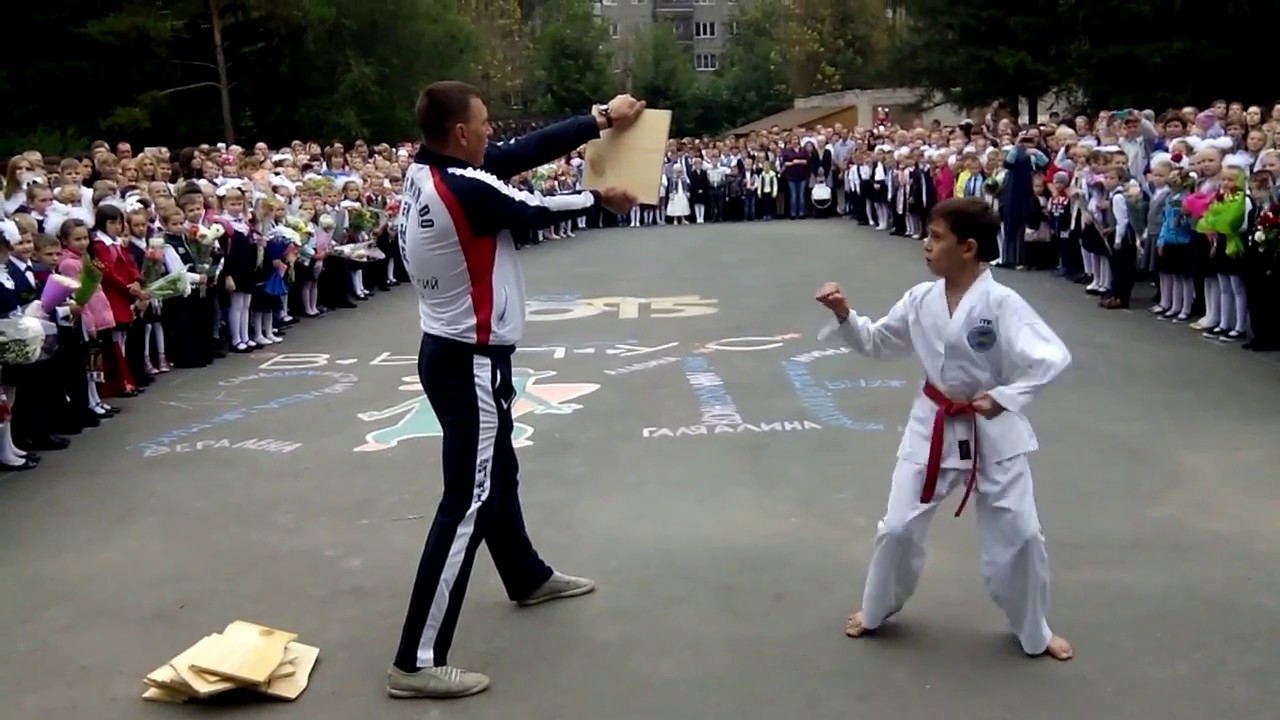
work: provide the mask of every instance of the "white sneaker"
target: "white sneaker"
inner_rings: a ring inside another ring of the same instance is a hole
[[[583,595],[593,592],[596,588],[595,582],[589,579],[564,575],[554,571],[552,576],[528,597],[517,602],[518,606],[526,607],[557,599],[569,598]]]
[[[465,697],[477,694],[487,689],[490,683],[489,677],[483,674],[448,666],[424,668],[410,674],[393,666],[388,671],[386,691],[390,697],[399,699],[422,698],[431,698],[440,699]]]

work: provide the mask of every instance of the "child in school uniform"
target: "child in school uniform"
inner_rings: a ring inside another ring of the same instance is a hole
[[[1248,305],[1243,275],[1244,245],[1242,236],[1248,230],[1249,202],[1246,186],[1253,161],[1244,153],[1235,153],[1224,158],[1219,178],[1218,193],[1198,227],[1209,233],[1211,263],[1216,271],[1219,294],[1217,324],[1202,333],[1203,338],[1225,342],[1244,341],[1248,331]]]
[[[937,201],[936,188],[933,180],[930,156],[927,154],[920,158],[913,154],[908,161],[908,197],[906,223],[908,236],[920,240],[924,239],[926,219]]]
[[[84,424],[90,426],[117,414],[119,409],[103,402],[97,388],[105,379],[103,371],[103,352],[110,346],[115,325],[114,314],[103,287],[99,286],[80,312],[79,327],[82,342],[82,355],[84,363],[80,370],[85,383],[83,396]],[[88,212],[82,210],[59,222],[58,237],[63,252],[57,268],[58,274],[74,279],[80,276],[84,262],[93,262],[89,252],[90,232]]]
[[[88,254],[103,273],[101,285],[112,310],[115,325],[110,334],[110,342],[105,345],[103,359],[104,379],[99,391],[105,397],[133,397],[142,392],[129,369],[126,353],[127,332],[133,322],[137,306],[147,299],[138,270],[120,242],[124,235],[124,212],[115,204],[104,203],[99,205],[95,213],[94,231],[91,236]]]
[[[1173,167],[1171,155],[1167,153],[1156,153],[1150,158],[1147,176],[1147,183],[1151,193],[1148,205],[1146,224],[1143,235],[1144,255],[1155,259],[1153,267],[1157,274],[1158,294],[1157,301],[1147,310],[1152,314],[1163,317],[1169,313],[1175,301],[1180,301],[1181,287],[1176,290],[1178,297],[1175,298],[1174,275],[1159,267],[1159,235],[1162,230],[1166,205],[1172,192],[1169,182],[1169,177]]]
[[[1280,152],[1269,150],[1263,152],[1260,159],[1261,170],[1255,173],[1251,183],[1251,200],[1250,229],[1246,236],[1244,265],[1251,339],[1241,345],[1243,349],[1261,352],[1280,351],[1280,265],[1277,261],[1277,241],[1275,228],[1264,227],[1264,222],[1270,222],[1278,215],[1276,178],[1280,175]]]
[[[1158,233],[1155,239],[1158,269],[1163,279],[1167,279],[1168,295],[1162,294],[1162,304],[1167,304],[1167,310],[1158,317],[1179,324],[1190,321],[1195,301],[1195,284],[1192,272],[1192,221],[1183,209],[1183,201],[1187,193],[1194,189],[1194,180],[1178,165],[1171,162],[1172,157],[1167,154],[1156,154],[1152,161],[1152,187],[1158,187],[1163,183],[1168,191],[1163,197]]]
[[[251,333],[250,326],[252,293],[257,281],[258,249],[253,228],[245,206],[246,198],[240,188],[224,186],[218,190],[222,215],[217,219],[231,229],[226,240],[226,253],[218,283],[228,294],[227,324],[233,353],[246,353],[257,349],[259,345]]]
[[[1128,309],[1136,268],[1136,243],[1131,225],[1124,184],[1127,180],[1125,166],[1116,164],[1107,168],[1103,174],[1104,195],[1094,201],[1094,216],[1103,244],[1103,249],[1107,256],[1112,277],[1110,291],[1105,293],[1099,303],[1100,307],[1108,309]]]

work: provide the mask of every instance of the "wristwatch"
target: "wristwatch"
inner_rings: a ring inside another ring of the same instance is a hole
[[[596,107],[596,112],[606,120],[606,129],[614,127],[614,122],[608,104],[598,104]]]

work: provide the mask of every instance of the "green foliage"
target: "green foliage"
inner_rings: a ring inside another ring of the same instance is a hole
[[[637,37],[632,81],[633,94],[655,107],[671,109],[674,114],[673,120],[678,124],[685,123],[698,79],[697,74],[692,65],[691,50],[676,38],[672,26],[666,23],[657,23],[653,29]]]
[[[910,86],[923,88],[960,107],[977,107],[995,101],[1044,96],[1062,83],[1063,79],[1073,77],[1069,35],[1063,39],[1063,30],[1069,23],[1067,6],[1060,0],[1011,0],[958,4],[943,0],[913,0],[907,5],[908,19],[892,58],[902,81]]]
[[[535,110],[543,114],[556,115],[583,112],[593,104],[609,97],[609,91],[614,82],[605,47],[609,40],[608,32],[593,14],[590,4],[577,0],[549,0],[536,14],[537,29],[532,38],[533,62],[537,90],[534,103]]]
[[[758,0],[737,16],[737,34],[721,57],[717,80],[726,99],[732,99],[725,113],[726,127],[735,127],[783,110],[791,106],[793,97],[789,80],[789,60],[783,46],[784,29],[787,23],[789,10],[786,4],[780,0]]]
[[[238,137],[282,143],[298,138],[364,137],[392,141],[414,138],[412,108],[421,87],[437,79],[474,80],[474,61],[482,45],[477,28],[465,20],[456,0],[67,0],[28,14],[30,37],[46,38],[53,52],[25,57],[21,63],[0,63],[0,82],[10,100],[0,151],[4,154],[34,146],[48,151],[87,150],[87,142],[59,148],[74,139],[128,140],[137,145],[163,144],[174,148],[222,139],[227,133],[213,27],[221,32],[231,130]]]

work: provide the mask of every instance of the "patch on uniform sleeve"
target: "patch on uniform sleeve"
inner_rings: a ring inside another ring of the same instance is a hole
[[[994,348],[997,342],[997,334],[992,321],[985,319],[979,319],[978,324],[974,326],[967,332],[966,339],[969,346],[974,352],[985,353]]]

